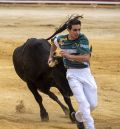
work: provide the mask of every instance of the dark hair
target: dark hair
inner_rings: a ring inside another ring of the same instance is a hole
[[[72,28],[72,25],[79,25],[77,24],[81,25],[81,20],[80,22],[79,18],[83,18],[83,16],[81,15],[71,15],[66,22],[57,29],[53,34],[53,35],[46,39],[48,40],[52,38],[59,33],[60,33],[67,29],[67,28],[70,29]]]
[[[72,25],[79,25],[77,24],[81,25],[81,21],[77,19],[73,19],[75,20],[71,20],[68,24],[67,28],[71,30],[72,29]]]

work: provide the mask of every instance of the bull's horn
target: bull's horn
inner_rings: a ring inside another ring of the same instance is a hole
[[[54,67],[57,63],[58,65],[58,61],[56,60],[52,61],[51,61],[48,63],[49,67]]]

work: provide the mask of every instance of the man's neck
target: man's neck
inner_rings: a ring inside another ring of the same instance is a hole
[[[79,36],[76,38],[71,37],[68,33],[68,39],[70,40],[74,40],[78,39]]]

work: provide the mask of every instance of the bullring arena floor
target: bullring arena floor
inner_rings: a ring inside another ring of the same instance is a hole
[[[47,96],[42,94],[44,100],[44,104],[46,108],[49,113],[50,120],[46,123],[41,123],[39,115],[39,108],[33,97],[31,93],[27,88],[25,83],[17,76],[13,68],[12,59],[12,53],[15,48],[20,45],[24,43],[27,39],[32,37],[39,38],[45,38],[49,36],[54,32],[55,28],[65,21],[68,16],[74,13],[83,14],[84,18],[82,21],[82,31],[86,34],[90,41],[93,47],[93,52],[91,60],[91,70],[94,75],[98,85],[99,104],[93,114],[95,121],[96,129],[120,129],[120,9],[115,7],[107,8],[99,8],[95,6],[84,7],[77,5],[67,5],[65,6],[61,5],[61,7],[53,5],[22,5],[0,5],[0,129],[76,129],[76,125],[71,123],[68,117],[66,117],[60,107],[53,101]],[[61,101],[64,102],[62,97],[56,89],[52,88],[51,90],[54,91]],[[77,111],[77,106],[74,97],[72,97],[72,103]]]

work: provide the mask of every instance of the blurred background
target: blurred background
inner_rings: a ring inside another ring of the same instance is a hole
[[[94,75],[97,82],[98,88],[98,106],[94,112],[93,111],[93,116],[95,120],[96,129],[120,129],[120,0],[96,0],[90,1],[88,0],[64,1],[36,0],[32,1],[24,0],[18,1],[20,0],[0,0],[0,76],[0,129],[66,129],[75,129],[76,125],[71,123],[68,117],[66,117],[60,107],[53,101],[47,96],[41,93],[43,98],[43,102],[49,114],[50,120],[48,123],[41,123],[39,115],[39,107],[30,91],[28,89],[26,85],[17,75],[14,70],[12,60],[12,54],[14,49],[19,46],[23,44],[29,38],[46,38],[50,36],[55,30],[58,27],[65,22],[68,17],[72,14],[83,14],[84,18],[82,20],[82,31],[89,39],[90,43],[93,47],[93,51],[91,59],[91,70]],[[56,88],[50,89],[58,96],[61,101],[65,104],[61,95]],[[77,111],[77,105],[74,97],[71,97],[74,106]]]

